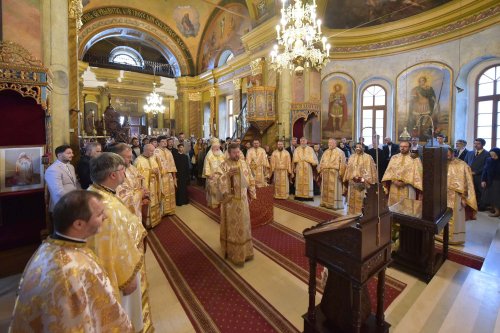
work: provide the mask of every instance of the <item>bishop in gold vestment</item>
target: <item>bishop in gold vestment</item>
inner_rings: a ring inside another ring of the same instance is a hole
[[[343,200],[342,196],[343,192],[342,187],[342,178],[344,174],[346,165],[346,160],[344,152],[338,148],[335,139],[329,139],[328,142],[329,147],[323,154],[317,170],[322,179],[321,186],[321,201],[320,205],[332,209],[343,209]]]
[[[166,137],[159,137],[159,148],[156,148],[154,152],[157,162],[159,166],[161,183],[161,206],[162,216],[168,215],[172,215],[175,213],[176,203],[175,197],[176,189],[176,175],[177,171],[172,153],[167,147],[167,141]],[[169,139],[168,142],[173,143],[173,139]]]
[[[253,258],[253,246],[251,232],[249,205],[248,197],[255,199],[256,195],[255,183],[250,169],[245,161],[239,159],[239,146],[232,143],[229,147],[230,158],[222,162],[215,176],[217,180],[217,188],[221,203],[220,241],[224,257],[228,259],[234,264],[239,266],[243,266],[245,262]]]
[[[454,245],[465,244],[465,231],[466,233],[465,223],[467,215],[471,215],[472,219],[475,219],[475,214],[478,210],[471,168],[464,162],[459,159],[454,157],[454,153],[451,147],[448,151],[448,165],[447,182],[448,186],[447,197],[447,207],[453,209],[453,214],[449,224],[449,243]],[[466,209],[471,210],[472,214],[466,214]],[[442,234],[436,238],[442,242]]]
[[[147,215],[143,220],[145,220],[146,227],[153,228],[161,222],[160,191],[161,181],[160,183],[159,167],[153,154],[155,147],[150,144],[144,145],[143,154],[135,159],[134,164],[140,174],[143,178],[143,186],[148,190],[149,196],[149,201]]]
[[[347,194],[348,214],[358,215],[362,213],[363,203],[368,186],[376,183],[378,178],[375,164],[373,159],[370,155],[365,153],[362,144],[356,144],[355,153],[349,159],[343,180],[347,185],[348,189]]]
[[[400,143],[400,149],[401,153],[395,155],[391,158],[382,180],[386,185],[390,183],[389,188],[389,194],[388,205],[391,206],[406,198],[411,199],[417,199],[417,190],[422,191],[423,187],[422,183],[423,169],[420,159],[413,159],[409,153],[410,143],[405,141]]]
[[[295,198],[312,199],[313,197],[313,171],[312,167],[317,165],[318,163],[317,157],[312,148],[307,145],[307,139],[303,137],[300,140],[300,146],[294,150],[293,159],[295,178]]]
[[[278,141],[277,146],[277,150],[274,151],[271,156],[270,171],[273,177],[274,181],[274,198],[279,199],[288,199],[289,195],[289,177],[293,177],[292,171],[290,154],[284,148],[284,141]]]
[[[206,178],[206,195],[207,203],[208,207],[212,208],[216,208],[221,203],[218,199],[216,184],[216,180],[215,173],[219,170],[220,164],[225,160],[224,155],[220,149],[220,145],[218,139],[212,139],[211,144],[211,150],[207,154],[205,158],[203,170],[203,177]]]
[[[269,161],[265,150],[260,147],[260,141],[256,139],[253,142],[253,147],[248,150],[246,156],[246,161],[250,168],[254,176],[255,180],[256,187],[264,187],[268,185],[267,180],[269,177]]]

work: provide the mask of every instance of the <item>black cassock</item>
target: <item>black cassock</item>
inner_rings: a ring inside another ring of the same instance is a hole
[[[176,205],[179,206],[184,205],[189,203],[187,195],[187,187],[189,183],[190,175],[188,156],[184,154],[181,154],[176,151],[173,151],[173,155],[175,163],[177,170],[177,178],[176,201]]]

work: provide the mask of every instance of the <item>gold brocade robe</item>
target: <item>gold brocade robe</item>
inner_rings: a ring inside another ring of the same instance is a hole
[[[457,158],[456,158],[448,163],[447,183],[448,187],[447,196],[447,206],[453,210],[453,214],[449,224],[449,244],[463,244],[465,241],[465,222],[466,220],[465,207],[462,207],[462,198],[466,200],[466,204],[473,212],[473,220],[475,217],[475,213],[478,210],[471,169],[466,163]]]
[[[104,212],[106,217],[103,221],[100,232],[92,237],[88,238],[88,245],[96,254],[108,274],[115,292],[121,302],[121,295],[120,290],[126,286],[134,279],[139,279],[138,290],[140,290],[142,301],[141,313],[143,326],[142,332],[149,332],[152,328],[148,296],[147,287],[144,253],[144,239],[147,233],[140,219],[130,211],[122,201],[110,190],[96,184],[92,184],[87,190],[97,192],[103,196]],[[138,311],[137,306],[130,311]],[[138,317],[134,312],[134,318]]]
[[[80,243],[53,239],[49,237],[40,246],[27,265],[22,276],[15,305],[10,329],[11,333],[22,332],[49,332],[53,333],[80,332],[133,332],[132,324],[118,301],[116,292],[113,288],[107,274],[99,264],[96,256],[84,243]]]
[[[211,149],[207,154],[205,158],[203,173],[203,177],[206,178],[206,195],[207,205],[211,208],[216,208],[220,203],[217,197],[216,180],[215,174],[219,171],[220,164],[225,160],[224,155],[220,150],[215,155]]]
[[[274,185],[275,189],[274,194],[274,198],[279,199],[288,199],[289,195],[289,177],[292,173],[291,161],[290,154],[285,150],[280,151],[275,149],[271,156],[270,171],[274,178]]]
[[[313,173],[312,166],[316,166],[318,163],[317,157],[312,148],[308,146],[304,147],[300,146],[295,149],[293,156],[293,160],[295,175],[295,197],[306,198],[313,198]]]
[[[363,203],[368,186],[377,182],[377,170],[373,158],[364,152],[360,154],[353,154],[349,159],[343,181],[348,184],[348,193],[347,198],[348,210],[348,214],[358,215],[362,213]]]
[[[391,181],[392,182],[397,180],[405,183],[406,186],[398,187],[393,183],[391,183],[389,193],[388,205],[391,206],[406,198],[415,199],[415,190],[419,190],[422,191],[423,187],[422,183],[423,171],[421,160],[417,158],[413,159],[410,154],[404,155],[400,153],[393,156],[390,161],[381,182]]]
[[[242,160],[234,161],[226,159],[220,166],[216,174],[216,185],[221,205],[220,241],[224,257],[228,259],[233,263],[237,265],[243,265],[245,261],[249,260],[253,258],[253,245],[252,241],[248,194],[254,199],[256,198],[256,192],[254,180],[252,173],[246,162]],[[231,177],[228,173],[231,168],[238,168],[238,173]]]
[[[175,195],[176,191],[176,179],[175,175],[177,171],[173,157],[172,153],[166,148],[157,148],[154,152],[157,162],[159,166],[161,177],[161,206],[162,216],[168,215],[172,215],[175,213],[176,203]]]
[[[246,156],[246,161],[250,168],[253,174],[255,181],[256,187],[264,187],[268,185],[266,180],[269,176],[269,161],[266,153],[264,149],[260,147],[256,148],[252,147],[252,148],[248,149]]]
[[[332,209],[343,209],[342,186],[342,178],[345,171],[345,166],[346,160],[344,152],[338,148],[328,149],[322,155],[321,160],[317,169],[322,178],[321,187],[321,201],[320,205]]]
[[[149,192],[149,198],[150,202],[148,208],[148,215],[145,220],[147,228],[151,228],[159,224],[161,220],[160,190],[159,167],[154,157],[147,158],[141,155],[134,160],[134,165],[143,178],[143,186],[147,188]]]
[[[123,183],[117,187],[116,192],[117,197],[127,206],[131,212],[142,220],[142,201],[144,192],[144,188],[142,184],[144,180],[144,178],[139,172],[135,166],[130,165],[126,168],[125,173],[126,177]]]
[[[129,284],[142,267],[144,263],[144,254],[143,241],[146,236],[146,231],[138,217],[131,213],[127,207],[113,193],[106,190],[100,185],[92,184],[88,190],[102,194],[106,218],[104,219],[99,233],[88,239],[88,246],[93,249],[109,276],[113,287],[116,293],[122,288]]]

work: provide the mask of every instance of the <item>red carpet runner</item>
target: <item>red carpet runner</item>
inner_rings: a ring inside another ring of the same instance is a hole
[[[302,235],[275,222],[271,224],[252,229],[252,234],[255,247],[264,254],[306,283],[308,283],[309,274],[308,267],[309,267],[308,258],[304,255],[305,247],[304,240]],[[219,221],[219,214],[218,210],[207,208],[206,203],[205,196],[202,190],[198,188],[191,187],[188,191],[192,204],[217,222]],[[385,304],[385,310],[392,302],[403,290],[406,286],[406,284],[386,275]],[[368,287],[372,301],[373,310],[375,310],[376,304],[376,292],[377,280],[374,278],[369,282]],[[317,273],[318,285],[322,268],[318,267]]]
[[[297,332],[294,326],[289,322],[233,270],[231,266],[227,263],[195,234],[176,216],[168,217],[150,232],[148,239],[150,246],[160,265],[197,332],[209,333],[214,332],[230,333],[261,332]]]

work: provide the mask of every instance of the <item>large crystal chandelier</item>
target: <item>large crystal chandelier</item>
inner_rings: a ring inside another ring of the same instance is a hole
[[[144,109],[145,113],[150,113],[154,114],[163,113],[165,112],[165,107],[162,102],[163,98],[156,91],[156,83],[153,83],[153,91],[146,97],[147,103],[148,104],[144,105]]]
[[[331,45],[326,43],[327,38],[321,35],[321,20],[316,18],[316,0],[312,0],[312,4],[306,2],[309,0],[291,0],[291,4],[285,9],[286,0],[282,0],[283,6],[281,10],[281,17],[280,24],[276,26],[277,36],[277,44],[271,52],[271,68],[280,71],[284,69],[296,70],[300,70],[304,67],[311,67],[319,69],[328,61]]]

